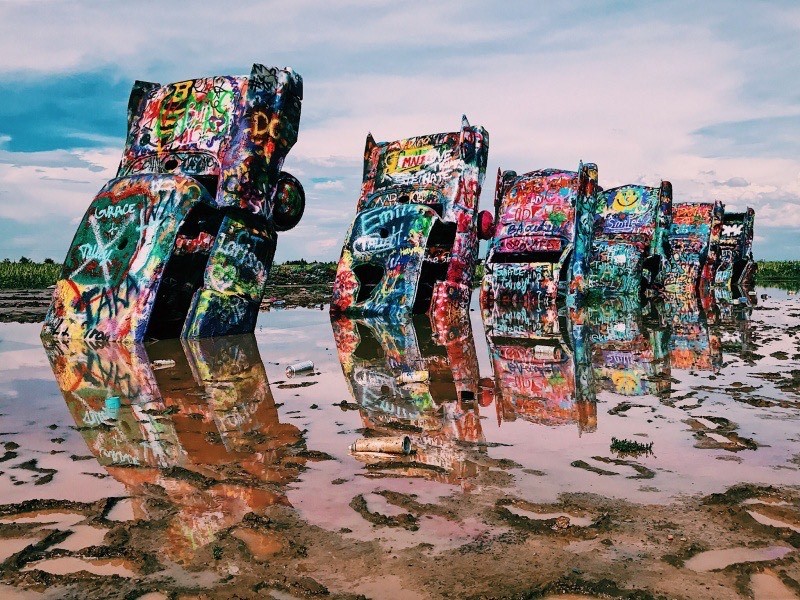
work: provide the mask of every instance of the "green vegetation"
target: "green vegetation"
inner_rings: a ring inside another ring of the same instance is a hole
[[[302,259],[297,261],[288,261],[284,263],[274,264],[269,275],[268,284],[277,286],[284,285],[329,285],[333,283],[337,266],[337,262],[308,262]]]
[[[6,260],[0,261],[0,289],[39,289],[54,285],[61,271],[61,265],[50,259],[38,263],[22,256],[18,261]],[[273,265],[268,284],[273,286],[298,285],[302,286],[317,285],[330,285],[334,280],[337,262],[311,262],[301,259]],[[797,282],[800,282],[800,261],[759,261],[756,277],[756,284],[775,286],[787,289],[797,289]],[[483,271],[483,263],[479,262],[473,285],[479,286]],[[795,282],[786,287],[785,282]]]
[[[55,284],[60,274],[62,266],[47,258],[43,263],[36,263],[25,257],[21,257],[19,261],[12,262],[8,258],[0,262],[0,289],[41,289]]]
[[[610,447],[611,451],[620,455],[633,456],[644,454],[648,455],[652,453],[653,443],[642,443],[626,439],[617,439],[616,437],[612,437],[611,445]]]
[[[800,261],[757,261],[758,268],[756,274],[756,283],[759,285],[776,282],[791,281],[800,281]]]

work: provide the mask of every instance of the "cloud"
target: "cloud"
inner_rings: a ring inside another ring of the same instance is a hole
[[[324,180],[314,181],[313,186],[315,190],[329,190],[344,191],[344,185],[342,181],[337,179],[322,179]]]
[[[747,180],[741,177],[733,177],[723,181],[715,181],[714,183],[715,185],[731,187],[747,187],[751,184]]]
[[[300,137],[284,166],[306,185],[307,211],[299,227],[280,236],[277,258],[336,258],[358,198],[365,136],[371,130],[379,141],[458,128],[462,112],[490,131],[490,161],[482,199],[483,208],[491,204],[494,171],[499,167],[523,171],[545,167],[575,168],[580,160],[597,162],[604,187],[636,182],[654,185],[663,178],[673,182],[677,201],[722,201],[731,206],[757,208],[757,226],[771,232],[756,243],[757,256],[771,256],[786,251],[800,258],[794,224],[798,210],[800,163],[800,56],[796,51],[800,11],[792,5],[667,2],[610,5],[600,12],[590,3],[575,1],[537,6],[518,0],[499,5],[451,0],[422,4],[299,1],[281,5],[244,1],[222,10],[215,4],[147,1],[123,4],[46,1],[0,3],[0,215],[19,228],[38,226],[40,252],[63,256],[75,225],[99,187],[114,173],[124,144],[127,99],[133,78],[167,82],[216,73],[246,73],[253,61],[292,66],[305,78]]]

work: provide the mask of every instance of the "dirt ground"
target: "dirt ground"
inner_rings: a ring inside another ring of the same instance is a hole
[[[491,482],[479,493],[449,497],[431,505],[409,495],[385,492],[390,515],[364,509],[378,539],[386,528],[413,529],[420,520],[434,518],[457,524],[473,518],[490,527],[486,535],[473,542],[439,551],[429,543],[393,551],[377,541],[360,541],[310,525],[298,519],[293,509],[277,503],[257,513],[249,512],[237,524],[219,531],[215,543],[181,556],[167,550],[172,517],[184,508],[172,502],[175,487],[184,487],[184,493],[206,494],[222,484],[199,480],[192,474],[177,472],[159,484],[147,484],[140,499],[146,518],[121,522],[108,519],[116,500],[93,503],[36,502],[0,507],[2,539],[21,538],[39,540],[7,558],[0,568],[3,584],[57,598],[266,598],[324,597],[339,598],[538,598],[567,593],[606,598],[789,598],[800,594],[800,566],[796,551],[800,543],[800,490],[737,486],[722,494],[686,499],[668,506],[631,504],[586,494],[566,494],[555,504],[533,505],[506,495]],[[136,573],[134,578],[80,573],[59,576],[26,567],[39,561],[72,554],[58,545],[77,525],[53,528],[24,522],[32,510],[76,514],[83,524],[106,531],[100,543],[83,549],[81,555],[88,564],[114,565]],[[736,548],[752,562],[727,563],[731,557],[713,555],[714,550]],[[762,524],[750,515],[755,511],[783,524],[778,527]],[[524,513],[558,515],[540,520]]]

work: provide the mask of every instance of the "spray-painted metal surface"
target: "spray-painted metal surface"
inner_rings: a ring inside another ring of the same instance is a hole
[[[553,169],[537,170],[519,176],[513,171],[498,172],[495,194],[495,230],[489,246],[481,290],[481,306],[496,302],[504,305],[533,306],[543,302],[555,302],[561,283],[565,283],[575,235],[575,213],[578,196],[593,188],[597,182],[597,167],[593,164],[581,164],[576,172]]]
[[[202,336],[252,332],[265,281],[273,259],[278,233],[294,226],[303,214],[304,194],[299,182],[280,168],[298,136],[303,79],[291,70],[254,65],[249,77],[211,77],[164,85],[136,81],[129,100],[127,142],[116,178],[108,182],[92,202],[75,234],[43,328],[43,335],[99,341]]]
[[[698,287],[707,287],[713,283],[720,254],[720,240],[724,208],[720,202],[713,203],[683,203],[673,205],[669,236],[670,255],[660,276],[660,283],[664,291],[668,294],[694,295]]]
[[[398,429],[409,432],[415,452],[411,457],[393,457],[394,462],[406,462],[407,466],[392,464],[393,473],[399,468],[410,476],[418,475],[450,483],[464,484],[484,468],[470,458],[466,446],[484,441],[479,412],[479,367],[468,314],[463,312],[460,319],[439,321],[424,315],[390,321],[381,317],[352,318],[342,315],[332,315],[332,325],[340,362],[351,393],[358,406],[364,426],[385,435],[397,435]],[[372,461],[372,470],[380,470],[380,462],[386,458],[358,455],[359,460]]]
[[[370,134],[365,147],[363,181],[355,218],[346,237],[334,284],[331,311],[354,314],[394,316],[431,311],[450,303],[466,306],[470,295],[478,248],[478,201],[488,154],[488,133],[481,127],[472,127],[464,117],[460,131],[422,136],[391,142],[376,143]]]
[[[483,311],[484,322],[493,375],[495,404],[499,424],[520,418],[529,422],[551,426],[576,423],[580,433],[595,431],[597,424],[597,410],[586,327],[573,327],[568,319],[559,316],[553,303],[544,308],[538,309],[496,306]]]
[[[726,288],[739,287],[749,289],[753,286],[756,268],[756,264],[753,258],[752,251],[755,212],[751,207],[744,212],[725,212],[724,216],[720,242],[720,263],[716,273],[715,284]]]
[[[578,206],[575,247],[570,291],[580,297],[584,295],[609,296],[639,296],[644,287],[652,286],[655,277],[663,267],[668,251],[668,234],[672,213],[672,188],[669,182],[663,181],[659,188],[636,185],[628,185],[581,197]],[[572,300],[572,305],[581,302]]]

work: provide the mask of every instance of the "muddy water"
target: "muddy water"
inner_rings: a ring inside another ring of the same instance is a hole
[[[572,580],[613,579],[624,589],[639,589],[643,583],[617,565],[635,557],[644,570],[675,569],[691,584],[695,563],[735,545],[713,536],[742,529],[742,546],[756,540],[760,546],[795,532],[797,500],[792,489],[800,483],[800,300],[772,288],[752,307],[722,303],[712,311],[641,311],[610,305],[568,321],[553,314],[484,314],[475,306],[466,319],[392,326],[377,320],[330,320],[327,311],[300,309],[262,313],[255,335],[193,342],[164,341],[141,347],[40,344],[37,324],[0,324],[0,535],[9,541],[1,576],[16,588],[42,591],[54,582],[64,590],[108,591],[97,580],[115,573],[150,593],[205,588],[256,594],[252,577],[269,581],[274,597],[305,597],[319,581],[332,593],[361,593],[371,597],[434,597],[484,594],[470,585],[473,574],[439,569],[438,578],[452,583],[437,588],[423,562],[451,556],[481,557],[490,548],[504,548],[541,566],[540,593],[569,591],[586,596],[617,593]],[[735,505],[733,523],[726,522],[699,499],[743,482],[775,488]],[[349,452],[350,444],[363,436],[409,434],[415,451],[409,456]],[[507,576],[502,561],[494,573],[511,587],[494,590],[497,596],[516,594],[533,580]],[[793,554],[786,552],[729,562],[794,564]],[[313,373],[287,378],[286,366],[307,359],[316,364]],[[428,379],[402,384],[401,373],[426,370]],[[787,513],[766,515],[757,502],[772,502]],[[686,524],[676,512],[708,511]],[[556,535],[568,536],[560,546],[545,536]],[[585,556],[598,561],[595,578]],[[791,548],[793,538],[783,537],[779,547]],[[735,576],[721,582],[735,592]],[[378,575],[377,556],[389,571]]]

